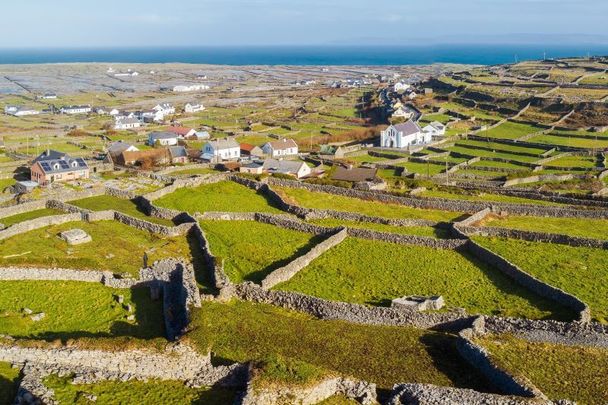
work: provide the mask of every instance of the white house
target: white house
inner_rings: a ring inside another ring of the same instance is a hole
[[[203,130],[199,130],[198,132],[197,130],[194,136],[198,139],[200,140],[205,139],[209,139],[210,137],[210,135],[208,131]]]
[[[40,111],[30,107],[7,105],[4,109],[5,114],[19,117],[20,116],[32,115],[36,115],[40,114]]]
[[[72,106],[65,106],[61,107],[60,112],[63,114],[86,114],[91,113],[92,109],[90,105],[74,105]]]
[[[202,104],[198,103],[187,103],[184,107],[184,112],[187,113],[194,113],[199,112],[205,110],[205,108]]]
[[[263,166],[263,171],[270,173],[278,173],[290,175],[294,176],[299,179],[300,178],[310,175],[312,170],[305,162],[301,161],[280,160],[272,159],[265,159]]]
[[[429,124],[423,128],[423,132],[431,134],[431,136],[444,136],[446,132],[446,125],[443,124],[437,121],[434,121]]]
[[[272,142],[268,142],[261,147],[264,153],[274,158],[277,157],[293,156],[298,154],[298,146],[293,139],[284,139]]]
[[[120,115],[120,110],[119,110],[115,108],[114,108],[109,111],[109,115],[114,116]]]
[[[57,99],[57,95],[54,93],[46,93],[40,98],[45,99]]]
[[[406,148],[410,146],[427,144],[431,142],[432,138],[431,134],[423,132],[419,125],[415,122],[409,119],[407,122],[390,126],[385,130],[381,132],[381,147],[390,148]]]
[[[407,95],[408,99],[412,100],[416,98],[418,96],[416,92],[413,91],[411,92]]]
[[[145,111],[141,112],[141,119],[145,122],[160,122],[164,121],[165,115],[163,111],[151,110],[149,111]]]
[[[174,86],[173,88],[173,92],[191,92],[198,91],[207,90],[210,88],[208,85],[200,84],[195,84],[193,85],[182,85]]]
[[[115,122],[114,129],[117,130],[126,130],[133,129],[141,127],[141,123],[137,118],[120,116],[121,117],[116,117]]]
[[[230,160],[235,160],[240,158],[240,144],[233,139],[224,138],[226,139],[218,139],[209,141],[203,146],[201,158],[209,161]]]
[[[394,91],[397,93],[401,93],[409,89],[410,89],[411,85],[406,83],[400,82],[399,82],[394,85]]]
[[[154,111],[161,112],[165,115],[170,115],[175,114],[176,110],[174,106],[169,103],[161,103],[156,105],[156,106],[151,109]]]
[[[151,146],[159,145],[162,146],[174,146],[178,144],[178,137],[176,134],[167,132],[155,132],[150,132],[148,139],[148,145]]]

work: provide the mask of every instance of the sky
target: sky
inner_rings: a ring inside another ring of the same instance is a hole
[[[313,0],[59,0],[6,0],[2,6],[0,21],[0,48],[45,47],[83,47],[275,45],[339,45],[376,44],[393,45],[427,43],[562,43],[567,42],[590,43],[608,43],[606,19],[608,15],[608,0]]]

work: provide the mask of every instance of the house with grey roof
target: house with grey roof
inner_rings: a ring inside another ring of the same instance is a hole
[[[52,150],[46,150],[35,159],[30,167],[31,175],[31,180],[36,182],[42,186],[45,186],[55,182],[63,182],[89,178],[90,171],[88,166],[84,159],[80,158],[74,158],[65,153]]]
[[[293,139],[287,139],[286,138],[276,141],[268,142],[262,146],[263,152],[269,156],[274,158],[278,157],[293,156],[298,154],[298,146]]]
[[[174,133],[162,131],[154,131],[149,134],[148,138],[148,142],[147,142],[149,146],[173,146],[178,144],[178,140],[179,136]]]
[[[431,142],[432,138],[431,134],[423,132],[419,125],[415,121],[409,120],[404,123],[395,125],[391,125],[385,130],[381,132],[381,142],[380,146],[384,148],[408,148],[411,146],[417,146],[426,144]]]
[[[181,164],[188,163],[189,159],[188,158],[188,153],[185,147],[183,146],[172,146],[168,148],[171,161],[172,164]]]
[[[264,160],[263,167],[263,171],[272,174],[276,173],[285,174],[289,175],[294,176],[299,179],[300,178],[310,175],[312,171],[310,167],[304,162],[299,160],[285,160],[269,159],[271,158]]]
[[[223,138],[221,139],[211,140],[206,143],[205,144],[202,149],[201,159],[217,162],[223,160],[236,160],[240,158],[241,154],[240,144],[231,138]]]
[[[124,130],[135,129],[141,127],[141,123],[137,118],[133,117],[124,116],[120,116],[115,118],[115,122],[114,129],[117,130]]]

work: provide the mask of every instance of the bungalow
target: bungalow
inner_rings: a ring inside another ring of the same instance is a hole
[[[431,135],[432,136],[444,136],[446,132],[446,125],[443,124],[437,121],[433,121],[422,129],[422,131]]]
[[[166,132],[172,133],[183,139],[192,137],[196,135],[196,130],[195,130],[191,128],[184,127],[172,126],[165,129]]]
[[[172,164],[183,164],[188,163],[189,159],[188,158],[188,153],[185,147],[183,146],[172,146],[168,148],[171,161]]]
[[[21,106],[7,105],[4,110],[5,114],[19,117],[20,116],[32,115],[36,115],[40,114],[40,111],[30,107]]]
[[[209,161],[220,160],[234,160],[240,158],[241,155],[240,150],[240,145],[233,139],[218,139],[209,141],[203,146],[201,158]]]
[[[263,172],[263,164],[262,164],[258,162],[251,162],[240,167],[239,170],[241,173],[258,174],[262,174]]]
[[[44,95],[39,98],[43,99],[57,99],[57,94],[55,93],[45,93]]]
[[[154,146],[158,145],[163,146],[173,146],[178,144],[178,137],[176,134],[168,132],[159,132],[155,131],[150,133],[148,138],[148,142],[147,142],[149,146]]]
[[[160,122],[164,121],[165,115],[164,111],[158,110],[152,110],[148,111],[141,111],[140,115],[142,121],[150,123],[155,122]]]
[[[91,113],[92,109],[90,105],[74,105],[72,106],[62,106],[60,109],[60,113],[65,114],[86,114]]]
[[[251,157],[262,157],[264,154],[263,150],[259,147],[251,144],[245,143],[241,143],[240,145],[241,155],[243,155]]]
[[[186,103],[184,107],[184,112],[187,113],[194,113],[198,112],[206,110],[205,109],[205,108],[202,104],[198,103]]]
[[[268,142],[261,147],[264,153],[273,158],[278,157],[293,156],[298,154],[298,146],[294,140],[285,138],[278,141]]]
[[[279,160],[273,159],[265,159],[263,166],[263,171],[273,174],[276,173],[285,174],[289,175],[294,176],[299,179],[300,178],[310,175],[312,171],[310,167],[306,163],[302,161]]]
[[[141,127],[141,123],[137,118],[131,117],[126,117],[122,116],[120,117],[116,117],[115,122],[114,129],[117,130],[126,130],[133,129]]]
[[[208,131],[203,130],[199,130],[194,134],[194,138],[199,139],[197,140],[208,139],[210,138],[210,135]]]
[[[107,151],[112,161],[117,161],[118,157],[124,152],[137,152],[140,150],[136,146],[122,141],[117,141],[119,142],[115,142],[108,147]]]
[[[175,114],[176,111],[174,106],[169,103],[160,103],[153,107],[152,110],[157,112],[161,112],[165,115],[170,115]]]
[[[198,91],[207,90],[210,88],[208,85],[200,84],[195,84],[193,85],[182,85],[174,86],[173,88],[173,92],[191,92]]]
[[[83,179],[88,179],[90,171],[86,162],[81,158],[73,158],[64,153],[51,150],[46,150],[33,161],[30,168],[32,181],[36,181],[39,185],[44,186],[49,185],[54,182],[59,182]]]
[[[385,130],[381,132],[381,147],[388,148],[407,148],[410,146],[427,144],[426,143],[431,143],[432,137],[429,133],[424,133],[418,124],[411,120],[406,121],[408,122],[390,126]]]

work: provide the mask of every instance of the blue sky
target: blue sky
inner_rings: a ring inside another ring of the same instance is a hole
[[[353,44],[399,44],[417,42],[532,42],[536,43],[589,42],[608,43],[606,19],[608,15],[608,1],[603,0],[314,0],[104,0],[16,0],[3,3],[0,24],[0,47],[60,47],[216,45]]]

